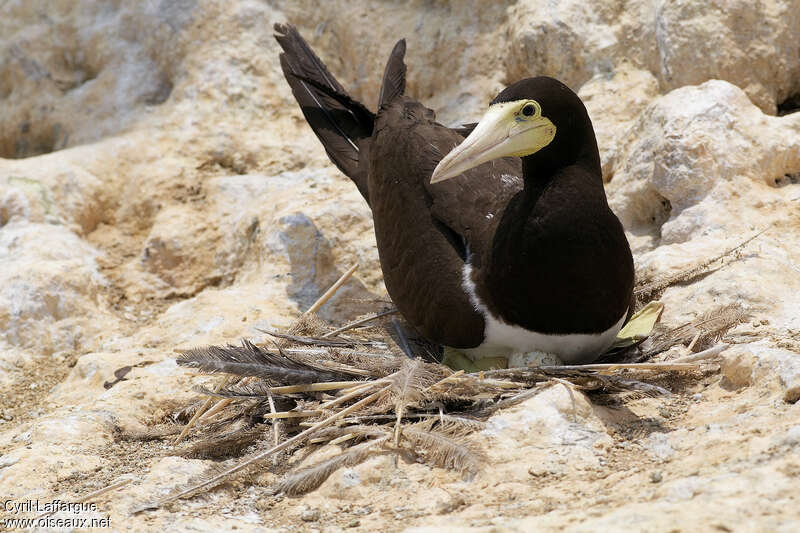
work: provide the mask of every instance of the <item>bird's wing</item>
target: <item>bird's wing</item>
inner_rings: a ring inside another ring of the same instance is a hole
[[[448,152],[463,141],[462,131],[449,129],[435,123],[426,126],[420,127],[418,132],[427,145],[431,155],[429,159],[432,168],[427,169],[422,177],[425,189],[431,200],[430,214],[441,223],[464,240],[472,265],[479,266],[483,257],[490,249],[495,229],[509,200],[523,188],[521,161],[517,158],[504,158],[485,163],[467,171],[460,176],[441,182],[430,184],[430,177],[436,165]]]
[[[509,200],[522,189],[522,177],[521,161],[517,158],[503,158],[480,165],[455,178],[430,185],[430,177],[438,162],[451,150],[460,143],[474,126],[469,125],[453,130],[436,122],[434,112],[409,97],[401,97],[379,111],[376,123],[376,133],[383,161],[374,163],[384,168],[377,174],[392,174],[403,183],[402,187],[417,191],[413,193],[424,197],[426,215],[431,217],[431,222],[447,239],[464,260],[469,252],[471,262],[476,265],[490,248],[494,231]]]
[[[482,315],[475,310],[462,286],[465,244],[461,235],[432,213],[433,205],[441,203],[427,192],[425,185],[440,157],[432,137],[458,135],[440,125],[432,126],[433,113],[420,104],[402,95],[379,110],[371,143],[369,166],[369,190],[375,234],[386,289],[409,323],[427,338],[448,346],[467,348],[478,346],[483,340],[484,323]]]
[[[465,138],[477,127],[478,123],[468,123],[452,129],[456,132],[461,136]]]

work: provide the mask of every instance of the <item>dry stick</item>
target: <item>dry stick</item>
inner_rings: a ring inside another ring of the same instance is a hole
[[[286,441],[217,474],[211,478],[170,496],[158,501],[154,504],[156,508],[203,488],[214,485],[223,479],[273,454],[305,440],[318,430],[330,425],[337,420],[363,407],[376,400],[383,393],[391,389],[391,384],[364,398],[347,408],[332,415]],[[148,506],[135,509],[130,514],[135,514],[143,510],[154,507]]]
[[[306,418],[320,415],[322,411],[316,410],[307,410],[303,411],[281,411],[273,413],[267,413],[260,415],[265,419],[277,419],[300,418]]]
[[[222,399],[212,408],[201,416],[198,420],[198,422],[205,422],[209,421],[212,417],[220,412],[234,401],[231,397]],[[249,383],[253,380],[253,376],[247,376],[242,379],[240,383],[243,385],[245,385]],[[220,392],[218,390],[214,392]]]
[[[323,295],[319,297],[317,301],[304,313],[306,315],[316,313],[336,292],[352,275],[358,267],[357,263],[351,266]]]
[[[229,405],[229,404],[233,402],[231,398],[224,398],[214,405],[214,407],[210,409],[205,413],[198,419],[198,423],[202,423],[207,422]]]
[[[500,388],[514,389],[518,389],[526,385],[517,382],[507,381],[483,377],[483,371],[481,371],[479,376],[480,381],[487,385],[491,385]],[[562,366],[557,366],[553,367],[538,367],[543,369],[547,368],[552,369],[562,369],[568,367]]]
[[[347,422],[358,423],[363,420],[396,420],[396,415],[392,414],[385,414],[381,415],[362,415],[348,418],[343,421]],[[407,419],[436,418],[440,418],[440,413],[405,413],[402,418]],[[309,427],[315,423],[309,422],[300,422],[298,426]]]
[[[274,440],[274,446],[278,446],[279,442],[280,420],[274,418],[272,421]],[[268,390],[267,395],[268,401],[270,408],[271,413],[275,413],[277,412],[272,394]],[[277,458],[275,456],[273,463],[275,463]]]
[[[350,387],[342,389],[339,394],[349,394],[358,390],[363,391],[373,387],[377,384],[386,383],[398,373],[397,371],[382,378],[375,380],[363,382],[357,382],[361,384]],[[325,404],[319,407],[322,408]]]
[[[207,420],[229,405],[233,400],[229,398],[219,401],[210,411],[206,412],[210,405],[215,400],[209,397],[203,405],[193,417],[172,445],[177,445],[186,435],[189,431],[201,418]],[[354,264],[321,296],[315,302],[304,314],[314,313],[322,307],[349,278],[354,273],[359,264]],[[213,392],[219,392],[223,387],[227,385],[231,378],[228,376],[223,379]]]
[[[701,335],[701,332],[698,332],[694,337],[688,346],[687,345],[686,352],[687,354],[691,354],[692,350],[696,343],[699,339]]]
[[[452,373],[439,381],[433,384],[426,388],[426,390],[430,390],[461,375],[465,372],[463,369]]]
[[[336,445],[351,439],[355,437],[355,433],[348,433],[330,441],[329,444],[332,445]]]
[[[366,383],[363,381],[342,381],[338,382],[322,382],[316,383],[285,386],[272,387],[268,389],[268,393],[279,394],[286,394],[302,392],[315,392],[349,388],[355,386],[359,386]]]
[[[83,503],[92,500],[101,495],[129,484],[133,480],[132,476],[116,482],[85,495],[82,497],[72,501],[74,503]],[[36,520],[49,516],[57,512],[57,509],[42,514],[36,517]]]
[[[393,433],[394,435],[394,445],[397,446],[399,445],[400,433],[402,419],[403,417],[404,405],[400,404],[399,409],[397,409],[396,419]]]
[[[190,430],[215,400],[213,397],[209,397],[195,413],[178,436],[173,442],[173,446],[175,446],[183,440]],[[226,376],[218,383],[213,392],[218,392],[230,382],[232,376]]]
[[[336,396],[341,396],[350,394],[357,391],[363,392],[373,387],[374,383],[370,381],[369,383],[362,385],[346,388],[341,390]]]
[[[339,372],[361,376],[367,377],[371,377],[375,374],[367,370],[359,369],[349,365],[336,361],[317,360],[316,363],[318,368],[335,372]],[[283,349],[285,353],[287,350]]]
[[[706,350],[670,361],[670,363],[676,364],[693,363],[716,356],[730,346],[727,344],[720,344]]]
[[[441,412],[441,407],[439,412],[435,413],[427,412],[405,413],[404,416],[405,419],[436,418],[441,418],[442,416],[446,416],[456,418],[460,418],[477,421],[467,416],[455,415],[451,415]],[[346,422],[358,423],[363,420],[394,420],[397,418],[392,414],[381,414],[377,415],[364,415],[356,416],[345,419]],[[310,425],[310,423],[302,423],[299,425]]]
[[[381,384],[381,381],[377,381],[371,383],[365,387],[356,389],[349,393],[333,400],[331,400],[318,406],[318,409],[321,410],[333,407],[362,394],[371,388],[378,384]]]
[[[675,360],[661,363],[621,363],[599,364],[575,365],[553,366],[542,366],[538,368],[543,371],[574,370],[582,370],[604,372],[622,369],[647,370],[692,370],[697,368],[697,364],[691,364],[687,362]]]
[[[387,315],[392,314],[399,312],[397,309],[391,309],[353,322],[329,332],[322,335],[321,338],[328,338],[343,332],[354,328],[369,322]]]

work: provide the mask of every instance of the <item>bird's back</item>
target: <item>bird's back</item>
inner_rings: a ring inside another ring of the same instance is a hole
[[[474,261],[488,253],[493,232],[507,202],[521,187],[519,163],[511,160],[500,160],[477,167],[457,180],[430,185],[430,175],[442,156],[464,139],[459,132],[434,122],[434,113],[409,97],[400,97],[379,111],[371,141],[368,180],[377,242],[386,288],[408,321],[429,338],[446,345],[459,348],[475,347],[483,341],[483,316],[474,308],[464,287],[465,262]]]

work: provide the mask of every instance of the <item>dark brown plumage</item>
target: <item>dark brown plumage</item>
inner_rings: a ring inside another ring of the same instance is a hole
[[[603,335],[619,325],[630,305],[633,286],[633,260],[621,225],[606,203],[594,130],[582,102],[569,88],[549,77],[529,78],[506,88],[492,103],[494,109],[534,99],[556,134],[536,152],[522,157],[503,157],[469,168],[450,180],[430,183],[432,173],[444,156],[462,143],[476,128],[475,124],[452,130],[436,122],[433,111],[403,94],[405,83],[404,40],[395,45],[384,73],[377,115],[351,99],[292,26],[276,25],[284,73],[304,114],[333,161],[356,184],[372,209],[376,239],[387,290],[406,320],[432,341],[460,349],[503,344],[503,334],[508,336],[511,351],[557,351],[561,337]],[[533,108],[529,106],[522,117],[517,111],[514,121],[524,122]],[[568,361],[579,349],[564,343]],[[537,333],[551,336],[538,348]],[[579,356],[588,361],[600,353],[587,357],[585,346]]]

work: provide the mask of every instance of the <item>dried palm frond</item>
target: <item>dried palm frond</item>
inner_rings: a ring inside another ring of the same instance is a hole
[[[387,361],[384,353],[363,352],[358,350],[345,350],[329,347],[322,350],[318,349],[301,350],[295,349],[284,349],[283,353],[296,361],[305,365],[319,370],[337,372],[353,376],[376,377],[383,376],[392,371],[387,369]],[[351,361],[366,361],[366,363],[353,365]],[[399,363],[395,362],[391,365],[392,370],[398,367]]]
[[[381,341],[361,340],[352,339],[354,340],[333,339],[325,337],[309,337],[289,334],[265,329],[257,328],[258,331],[262,332],[274,337],[290,341],[294,343],[305,345],[310,345],[322,347],[342,347],[365,346],[369,346],[386,347],[386,343]]]
[[[413,360],[404,360],[402,367],[391,379],[391,389],[394,399],[396,418],[394,433],[394,445],[398,446],[400,436],[402,419],[406,408],[410,405],[419,403],[424,397],[426,388],[441,380],[441,375],[431,371],[424,362],[418,359]]]
[[[638,304],[657,299],[669,287],[676,284],[689,282],[703,275],[724,259],[740,252],[749,243],[767,231],[768,227],[757,232],[745,240],[714,257],[689,266],[676,273],[652,277],[637,274],[637,284],[634,293]]]
[[[378,399],[382,393],[388,391],[391,386],[387,386],[379,391],[369,395],[350,406],[330,416],[282,443],[265,451],[254,453],[233,466],[220,469],[215,469],[188,483],[183,487],[172,491],[166,496],[156,501],[148,503],[131,511],[132,514],[141,511],[160,507],[170,502],[183,498],[189,497],[208,490],[228,480],[240,472],[251,467],[267,457],[305,441],[317,431],[332,424],[341,418],[361,408]]]
[[[427,423],[417,424],[405,427],[402,434],[404,440],[408,442],[416,453],[422,456],[429,462],[440,467],[459,471],[473,475],[477,473],[485,462],[485,455],[482,450],[463,438],[458,438],[464,436],[463,431],[454,435],[446,433],[440,430],[427,429]]]
[[[331,382],[325,382],[283,386],[271,386],[263,382],[240,382],[229,387],[218,390],[212,390],[202,386],[196,386],[192,389],[199,393],[210,396],[224,398],[248,399],[255,398],[267,398],[270,394],[274,397],[286,395],[295,397],[300,393],[334,391],[369,383],[366,381],[335,381]]]
[[[483,453],[470,439],[470,435],[485,428],[485,420],[497,411],[521,403],[555,383],[591,393],[596,400],[670,394],[666,388],[649,382],[648,372],[662,377],[668,372],[696,370],[704,361],[681,361],[624,365],[612,358],[603,364],[577,366],[516,368],[478,372],[454,371],[442,365],[404,356],[389,337],[398,335],[411,351],[410,337],[404,340],[406,328],[370,329],[368,340],[333,339],[327,326],[306,313],[285,333],[277,333],[274,349],[244,341],[242,346],[210,347],[185,351],[177,362],[210,373],[225,373],[231,382],[196,389],[210,400],[223,399],[201,416],[208,403],[194,402],[198,424],[193,441],[176,452],[185,455],[220,458],[242,453],[249,446],[270,446],[239,459],[235,464],[209,471],[144,508],[149,508],[208,490],[269,457],[299,449],[306,453],[323,443],[343,445],[341,453],[310,466],[290,470],[287,477],[274,486],[275,491],[293,495],[313,490],[339,468],[352,466],[377,453],[412,455],[432,465],[475,475],[485,460]],[[694,329],[684,328],[660,340],[659,348],[702,334],[704,339],[716,339],[741,317],[739,312],[732,308],[711,313],[692,323]],[[370,352],[360,348],[366,345],[373,346]]]
[[[211,373],[221,372],[241,376],[250,376],[264,378],[276,381],[291,381],[295,383],[311,383],[325,381],[342,381],[346,376],[337,372],[319,370],[281,354],[267,351],[245,339],[241,346],[229,345],[224,347],[218,346],[211,346],[189,350],[180,355],[176,360],[179,365],[195,368]]]
[[[185,447],[176,451],[176,454],[186,457],[205,459],[211,459],[227,457],[236,457],[259,440],[267,438],[270,434],[261,427],[251,427],[243,429],[230,427],[227,432],[207,439],[200,439]]]
[[[381,445],[387,442],[390,436],[385,436],[368,441],[352,447],[340,454],[305,468],[301,469],[290,474],[272,488],[274,493],[284,493],[291,496],[303,494],[315,489],[321,485],[332,474],[340,468],[355,466],[363,462],[379,450]]]
[[[339,334],[349,330],[366,324],[370,322],[388,315],[400,312],[395,308],[380,312],[357,320],[322,335],[322,338],[328,338]]]
[[[643,359],[647,359],[672,347],[679,344],[688,344],[694,340],[694,348],[701,349],[716,341],[731,329],[746,320],[748,316],[739,304],[734,303],[711,310],[692,321],[675,328],[657,333],[645,341],[642,346]]]
[[[437,415],[432,415],[434,419],[440,422],[440,427],[457,429],[464,432],[465,435],[476,431],[480,431],[486,428],[486,422],[467,416],[455,416],[441,413]]]
[[[413,360],[409,359],[404,359],[401,367],[390,379],[392,395],[398,406],[402,405],[403,407],[420,402],[425,396],[426,388],[440,380],[441,376],[441,371],[437,372],[431,369],[431,365],[424,362],[418,359]]]
[[[376,438],[385,435],[387,431],[386,427],[379,425],[353,424],[326,428],[321,430],[316,433],[314,440],[327,443],[338,438],[348,435],[352,435],[357,440],[362,440],[366,438]]]

